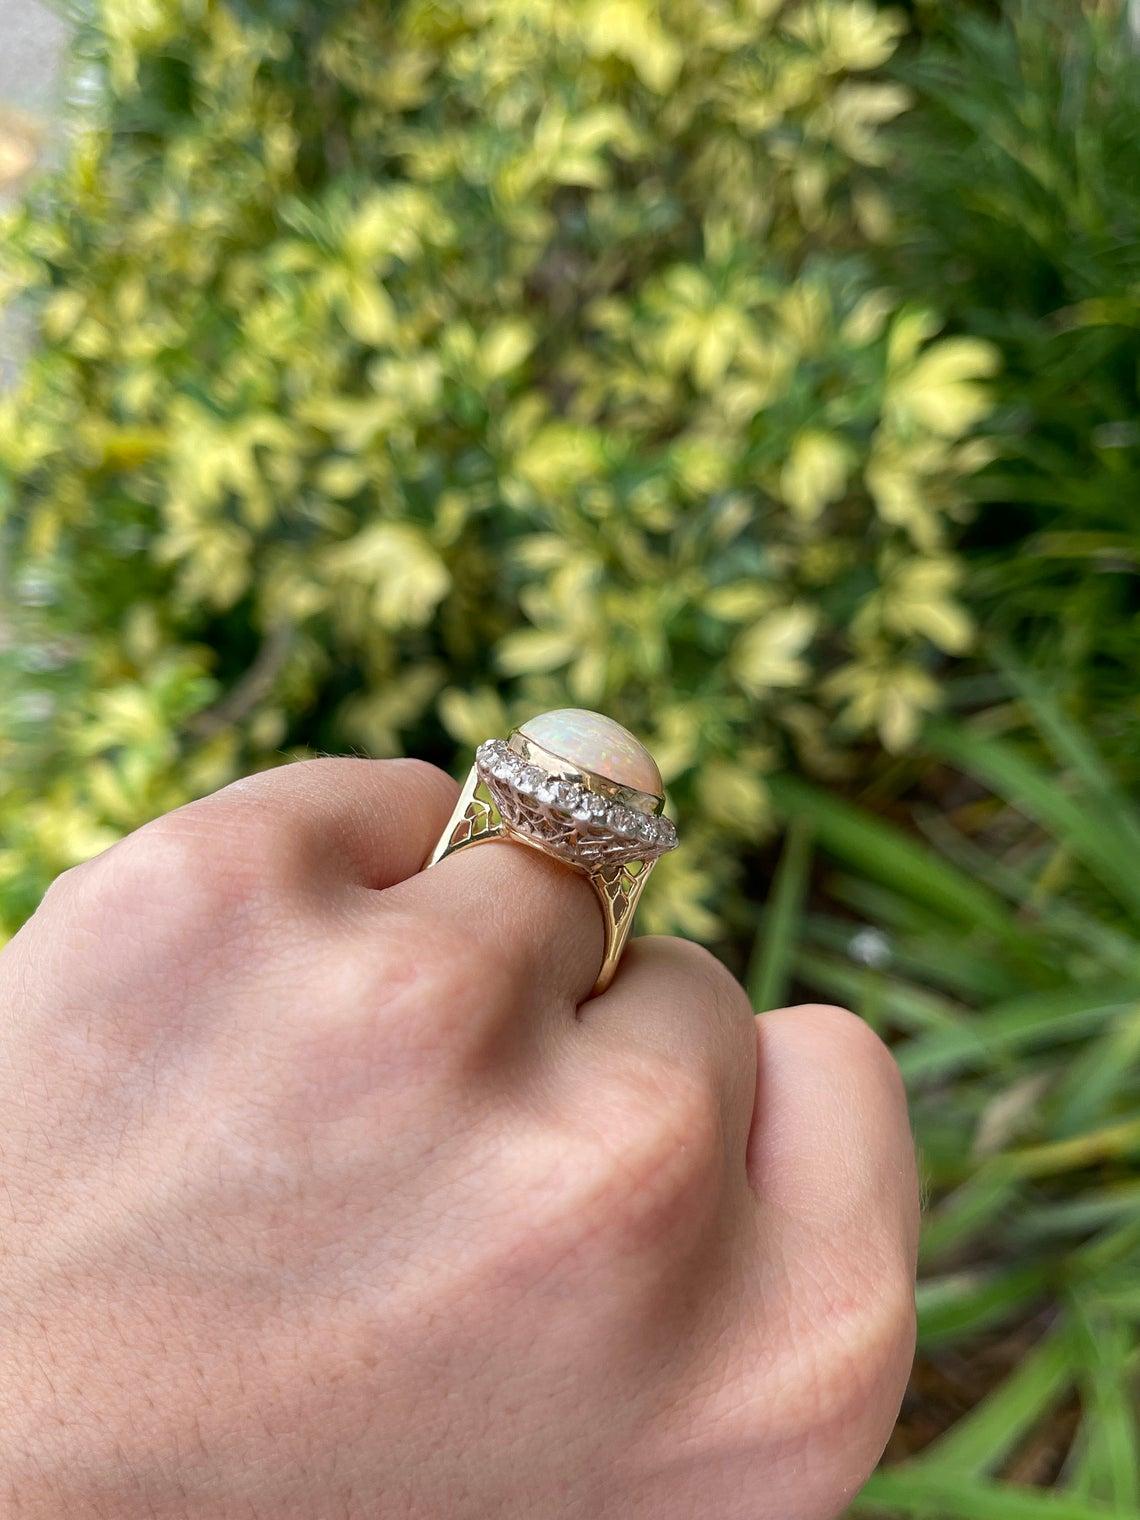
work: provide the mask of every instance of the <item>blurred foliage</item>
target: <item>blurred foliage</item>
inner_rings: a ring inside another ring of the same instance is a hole
[[[943,41],[920,48],[897,73],[915,93],[916,108],[899,127],[893,193],[899,224],[887,252],[888,277],[913,296],[934,291],[953,328],[994,343],[1003,355],[992,425],[1001,457],[972,487],[982,505],[967,536],[969,600],[987,629],[1015,639],[1043,666],[1062,674],[1066,707],[1099,738],[1118,772],[1140,786],[1140,283],[1140,53],[1136,7],[1055,0],[1013,0],[1003,21],[987,20],[968,6],[934,8],[943,19]]]
[[[742,856],[769,821],[764,776],[786,751],[817,772],[834,772],[852,735],[904,749],[938,699],[937,664],[971,640],[950,543],[963,511],[963,478],[990,457],[973,431],[986,413],[995,349],[972,336],[939,337],[939,319],[875,281],[870,251],[892,226],[883,188],[884,125],[907,105],[906,90],[882,75],[905,22],[863,0],[413,0],[388,6],[302,0],[106,0],[84,26],[85,104],[62,167],[5,226],[3,278],[33,316],[41,345],[18,391],[0,405],[0,510],[12,592],[0,672],[0,916],[11,929],[57,871],[180,800],[308,746],[455,755],[534,710],[572,702],[614,712],[646,737],[660,759],[688,844],[656,873],[645,922],[711,937]]]
[[[931,723],[922,753],[924,780],[895,821],[789,774],[772,777],[773,796],[792,822],[751,978],[766,1007],[788,999],[793,988],[852,1006],[891,1041],[906,1079],[929,1199],[920,1256],[918,1368],[887,1465],[867,1487],[854,1513],[932,1520],[1136,1520],[1140,1515],[1140,875],[1140,814],[1096,750],[1039,679],[1005,660],[1005,733],[995,736],[991,710],[968,721]]]

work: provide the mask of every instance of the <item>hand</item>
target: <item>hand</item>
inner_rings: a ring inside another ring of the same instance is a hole
[[[861,1021],[837,1009],[805,1006],[753,1018],[741,988],[709,953],[678,939],[635,939],[609,992],[583,1004],[601,958],[601,917],[589,883],[535,852],[508,843],[468,850],[418,874],[454,803],[455,783],[417,761],[315,760],[254,777],[161,818],[60,879],[0,962],[0,1511],[16,1520],[806,1520],[835,1514],[873,1466],[894,1420],[911,1357],[917,1185],[902,1088],[890,1055]]]

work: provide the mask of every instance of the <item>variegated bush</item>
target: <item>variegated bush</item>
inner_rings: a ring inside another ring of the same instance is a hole
[[[446,762],[535,709],[569,703],[605,709],[635,727],[659,756],[688,845],[661,865],[646,922],[715,936],[746,853],[767,825],[765,773],[785,755],[818,772],[861,735],[900,750],[938,699],[938,662],[970,642],[951,545],[965,476],[979,465],[992,352],[976,340],[940,337],[937,317],[876,288],[867,251],[892,225],[881,128],[908,103],[881,72],[902,34],[900,17],[862,0],[421,0],[370,6],[352,0],[106,0],[84,28],[85,103],[60,167],[4,229],[5,291],[30,311],[40,343],[19,388],[0,404],[0,501],[8,581],[0,723],[0,905],[10,930],[55,873],[155,813],[246,770],[314,749],[415,750]]]

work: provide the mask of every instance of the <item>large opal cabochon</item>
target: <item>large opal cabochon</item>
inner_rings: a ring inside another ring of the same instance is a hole
[[[519,732],[533,743],[567,761],[577,769],[591,772],[619,785],[657,796],[663,795],[663,784],[659,769],[648,751],[627,729],[604,715],[584,709],[553,709],[521,724]]]

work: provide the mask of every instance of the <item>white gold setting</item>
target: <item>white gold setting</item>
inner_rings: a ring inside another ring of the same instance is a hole
[[[661,803],[645,794],[645,805],[638,806],[627,798],[643,796],[622,787],[612,786],[613,796],[586,784],[568,764],[564,773],[545,768],[519,752],[503,739],[490,739],[476,749],[476,770],[491,794],[507,829],[588,870],[636,861],[651,862],[677,845],[677,830],[669,818],[648,809]]]

